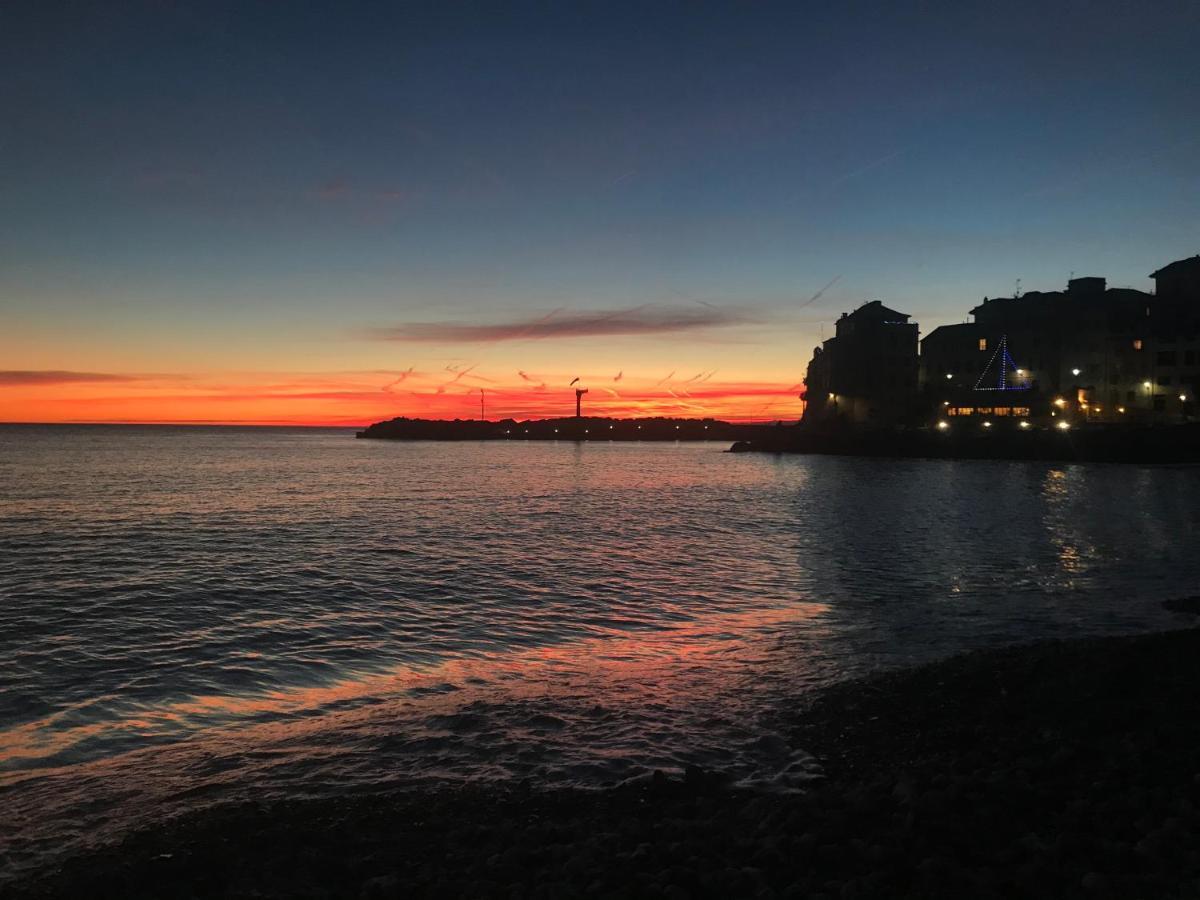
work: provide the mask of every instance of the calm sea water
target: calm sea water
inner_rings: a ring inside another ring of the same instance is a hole
[[[869,670],[1001,642],[1186,625],[1159,607],[1163,598],[1200,591],[1200,469],[732,455],[721,444],[450,444],[355,441],[351,432],[327,430],[0,426],[0,787],[11,860],[21,861],[183,806],[237,797],[308,796],[441,779],[530,779],[539,784],[598,785],[693,762],[783,789],[810,777],[812,761],[771,729],[776,711],[798,691]]]

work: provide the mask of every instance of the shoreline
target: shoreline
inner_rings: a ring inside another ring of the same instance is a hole
[[[1007,422],[987,429],[976,423],[956,423],[941,431],[928,428],[907,429],[819,431],[802,425],[789,427],[757,438],[736,441],[728,450],[734,453],[812,454],[875,457],[946,459],[979,459],[1146,464],[1200,464],[1200,423],[1167,426],[1083,425],[1064,430],[1018,422]]]
[[[705,898],[710,897],[1182,897],[1199,893],[1200,769],[1193,757],[1200,735],[1200,630],[1192,628],[1137,636],[1053,641],[967,653],[908,669],[886,672],[799,696],[785,715],[794,744],[817,755],[826,775],[803,794],[771,794],[731,789],[720,775],[691,768],[681,780],[660,774],[602,791],[470,786],[265,804],[249,801],[184,816],[163,828],[136,834],[5,886],[6,896],[523,897]]]

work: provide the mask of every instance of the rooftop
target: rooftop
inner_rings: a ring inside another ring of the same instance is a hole
[[[867,319],[906,323],[911,316],[885,306],[878,300],[873,300],[862,305],[844,317],[852,319]]]
[[[1200,270],[1200,254],[1180,260],[1174,261],[1151,273],[1149,277],[1156,278],[1164,274],[1175,274],[1187,270]]]

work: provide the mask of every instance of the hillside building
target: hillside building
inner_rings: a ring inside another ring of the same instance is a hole
[[[918,351],[918,325],[909,321],[910,316],[885,306],[879,301],[872,301],[839,318],[834,336],[815,349],[805,380],[805,421],[840,421],[863,425],[895,424],[911,414],[917,394]]]

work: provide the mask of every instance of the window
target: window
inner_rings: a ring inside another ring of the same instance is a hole
[[[1143,340],[1139,338],[1132,341],[1132,346],[1135,351],[1139,351],[1143,350]]]
[[[1172,376],[1168,375],[1161,375],[1157,377],[1157,384],[1160,386],[1170,386],[1172,383]]]
[[[1030,414],[1030,409],[1027,407],[1013,407],[1011,412],[1013,416],[1017,416],[1028,417]]]
[[[1176,364],[1177,356],[1175,351],[1159,351],[1156,358],[1156,364],[1160,366],[1172,366]]]
[[[987,351],[987,338],[980,338],[978,341],[978,349],[981,351]]]

